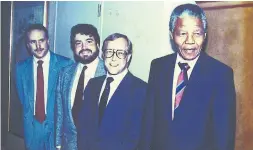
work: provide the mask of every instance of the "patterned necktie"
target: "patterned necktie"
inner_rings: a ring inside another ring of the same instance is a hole
[[[100,125],[105,109],[107,104],[108,98],[110,91],[110,84],[114,79],[112,77],[108,77],[106,83],[104,90],[100,99],[99,108],[99,123]]]
[[[178,108],[179,105],[183,95],[184,90],[186,86],[186,84],[188,81],[187,70],[190,68],[188,64],[186,63],[181,63],[179,62],[178,64],[181,69],[181,71],[178,77],[176,91],[175,101],[174,106],[174,110]]]
[[[72,114],[74,122],[75,126],[76,125],[79,112],[82,106],[84,86],[84,79],[85,71],[87,68],[87,66],[84,66],[82,70],[81,75],[80,75],[77,87],[74,101],[74,104],[72,108]]]
[[[43,68],[42,66],[43,62],[44,61],[40,60],[36,63],[38,63],[37,70],[37,86],[36,97],[35,112],[35,116],[37,120],[41,123],[45,120],[45,111],[44,94],[44,81],[43,72]]]

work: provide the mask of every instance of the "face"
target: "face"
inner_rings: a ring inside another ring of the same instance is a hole
[[[186,15],[177,19],[174,31],[172,35],[171,35],[178,49],[179,54],[181,55],[183,59],[188,60],[192,60],[196,58],[200,54],[204,40],[206,36],[206,34],[204,31],[202,23],[200,19],[198,18]]]
[[[127,54],[127,41],[123,38],[119,38],[113,41],[108,41],[106,50],[105,51],[103,55],[105,62],[105,66],[109,74],[114,75],[116,75],[122,72],[128,67],[128,63],[131,57],[131,54]],[[107,57],[110,56],[112,57]]]
[[[75,35],[74,42],[74,48],[75,46],[74,52],[75,56],[77,59],[77,61],[82,62],[80,63],[86,64],[91,62],[96,59],[99,53],[98,47],[100,46],[97,44],[96,43],[94,37],[92,36],[78,33],[78,34]]]
[[[49,46],[49,41],[45,35],[45,32],[42,30],[38,30],[37,29],[30,31],[27,35],[27,47],[34,56],[39,59],[44,57],[47,54]]]

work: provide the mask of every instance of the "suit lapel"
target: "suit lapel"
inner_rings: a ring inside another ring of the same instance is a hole
[[[165,104],[164,107],[169,108],[168,111],[169,116],[169,120],[172,120],[172,114],[171,116],[172,110],[172,94],[173,82],[174,70],[176,59],[176,54],[173,54],[172,57],[172,59],[167,59],[169,60],[165,62],[167,63],[162,64],[165,66],[161,67],[165,70],[161,70],[160,85],[161,89],[161,94],[164,94],[160,97],[162,97],[164,101],[162,104]],[[164,69],[165,68],[167,69]]]
[[[104,64],[102,60],[99,58],[99,62],[97,66],[97,68],[95,73],[95,77],[97,77],[105,74],[106,72],[104,68]]]
[[[47,111],[48,113],[50,109],[49,108],[50,106],[54,106],[53,105],[52,103],[55,101],[50,100],[51,95],[55,86],[57,79],[57,60],[56,56],[51,53],[50,54],[50,61],[49,65],[48,82],[47,100]]]
[[[97,100],[95,101],[97,105],[98,104],[99,98],[103,83],[106,77],[107,76],[104,76],[100,78],[99,79],[96,84],[97,85],[92,86],[96,88],[93,89],[94,93],[93,91],[94,94],[93,97]]]
[[[68,99],[66,99],[68,113],[73,123],[75,122],[73,122],[72,113],[71,103],[72,99],[71,96],[73,85],[73,83],[76,77],[77,67],[78,67],[78,63],[74,63],[76,64],[73,64],[69,70],[67,71],[69,72],[65,72],[64,77],[65,82],[66,80],[66,85],[67,85],[65,90],[64,90],[66,95],[64,96]]]
[[[33,58],[31,57],[32,58],[28,60],[26,68],[23,70],[25,71],[24,75],[25,83],[27,83],[23,85],[27,85],[27,91],[26,91],[27,93],[29,104],[32,112],[34,112],[34,94],[37,94],[35,93],[34,92],[34,78],[33,63]],[[32,81],[31,83],[31,79],[32,77]]]
[[[180,103],[180,106],[177,111],[184,110],[184,106],[188,106],[187,108],[194,103],[194,102],[192,101],[197,99],[193,99],[194,95],[199,94],[198,92],[200,91],[199,88],[203,88],[204,87],[200,87],[200,83],[204,83],[203,79],[206,75],[205,74],[205,70],[206,54],[202,52],[201,52],[200,56],[195,65],[193,69],[187,85],[184,91],[184,93],[182,99]]]
[[[96,120],[92,122],[95,122],[95,125],[94,126],[98,127],[98,119],[99,115],[98,117],[99,111],[99,102],[100,94],[104,80],[105,80],[106,76],[102,76],[101,78],[97,78],[96,82],[90,86],[92,86],[91,98],[87,99],[91,102],[91,109],[90,107],[91,111],[91,118],[92,118]],[[85,97],[84,98],[85,100]]]
[[[104,130],[103,127],[104,127],[108,126],[105,124],[110,123],[110,119],[105,119],[109,116],[115,113],[120,112],[122,111],[118,109],[122,109],[122,103],[126,104],[126,101],[128,96],[126,96],[126,92],[130,93],[132,93],[128,91],[131,90],[131,86],[133,75],[129,72],[128,72],[118,86],[111,98],[105,110],[101,124],[99,128],[99,134],[101,134],[104,132],[100,132]],[[122,97],[123,96],[125,97]],[[105,122],[106,121],[108,122]]]
[[[65,90],[70,92],[66,93],[66,96],[69,100],[69,105],[71,108],[71,94],[73,86],[74,81],[76,77],[77,67],[78,67],[78,63],[76,63],[70,67],[72,68],[67,72],[65,72],[64,77],[65,75],[64,81],[65,79],[67,83],[65,84],[67,84],[66,88],[69,88]]]
[[[116,99],[117,101],[123,99],[122,96],[123,94],[124,96],[127,90],[128,92],[131,88],[130,87],[133,75],[129,72],[128,72],[120,83],[119,85],[112,96],[111,97],[111,98],[108,104],[108,107],[110,107],[110,103],[112,103]]]

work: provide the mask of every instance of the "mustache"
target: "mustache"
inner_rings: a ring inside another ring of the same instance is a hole
[[[35,51],[38,52],[36,51],[40,51],[44,50],[44,48],[41,48],[33,50]]]
[[[183,48],[183,50],[196,50],[196,48]]]
[[[90,51],[88,52],[92,53],[92,50],[90,49],[83,49],[79,51],[79,56],[82,52],[86,51]]]

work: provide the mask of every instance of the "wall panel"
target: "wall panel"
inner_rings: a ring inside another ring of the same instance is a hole
[[[235,86],[236,88],[237,112],[236,145],[236,150],[253,150],[253,99],[252,95],[253,87],[253,53],[252,49],[253,45],[253,31],[252,27],[253,19],[253,2],[201,2],[197,4],[199,4],[204,10],[207,16],[208,22],[208,40],[207,51],[210,55],[219,60],[232,67],[234,71]]]

